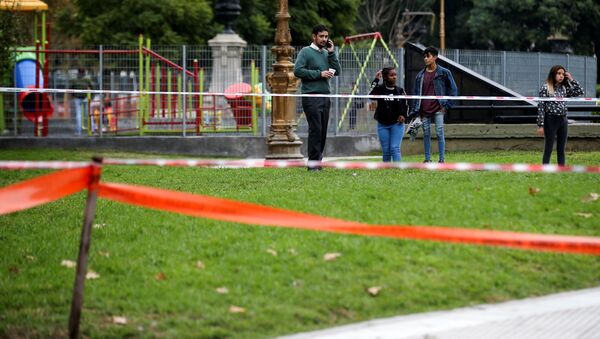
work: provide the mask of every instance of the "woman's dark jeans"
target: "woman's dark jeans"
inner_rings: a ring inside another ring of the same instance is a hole
[[[557,161],[558,165],[565,165],[565,150],[568,132],[568,120],[566,116],[559,116],[546,114],[544,118],[544,134],[545,144],[542,163],[545,164],[549,164],[555,139],[556,139],[557,157]]]

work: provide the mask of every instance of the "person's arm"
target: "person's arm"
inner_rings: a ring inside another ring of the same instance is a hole
[[[408,102],[409,108],[409,112],[408,117],[410,118],[417,115],[418,113],[417,107],[417,103],[421,99],[414,99],[409,101]],[[421,95],[420,91],[421,91],[419,82],[418,80],[419,76],[418,73],[415,79],[415,85],[413,91],[414,91],[414,95]]]
[[[451,96],[457,96],[458,94],[457,86],[451,72],[448,69],[446,79],[448,91],[448,95]],[[455,101],[453,100],[447,100],[447,104],[445,108],[447,110],[455,106]]]
[[[332,46],[327,49],[328,53],[328,60],[329,68],[332,68],[336,70],[334,76],[339,76],[341,73],[341,68],[337,54],[335,52],[335,47],[333,43],[333,41],[331,41],[331,45]]]
[[[401,123],[405,123],[407,118],[408,107],[407,100],[405,99],[400,99],[400,114],[398,118],[398,122]],[[398,95],[406,95],[406,93],[404,89],[399,87],[398,91]]]
[[[566,90],[566,96],[569,97],[575,97],[584,95],[584,90],[576,80],[572,78],[572,75],[568,81],[569,81],[567,86],[565,86]]]
[[[544,118],[546,107],[546,102],[544,101],[539,101],[538,104],[538,109],[537,124],[538,128],[537,131],[538,135],[543,136],[544,134],[543,128],[544,122]],[[539,96],[540,97],[549,97],[549,93],[546,86],[545,85],[540,89]]]
[[[379,86],[378,86],[382,76],[382,72],[381,70],[377,72],[374,79],[371,83],[369,94],[370,95],[379,95],[380,93]],[[370,100],[378,100],[376,99],[370,98],[372,99]]]
[[[294,65],[294,75],[299,78],[305,80],[316,80],[321,78],[321,71],[317,70],[312,70],[307,68],[307,63],[305,49],[304,49],[299,52],[298,56]]]
[[[408,116],[409,109],[408,100],[406,99],[401,99],[401,114],[405,116]],[[400,89],[400,94],[403,95],[407,95],[406,91],[402,88]]]

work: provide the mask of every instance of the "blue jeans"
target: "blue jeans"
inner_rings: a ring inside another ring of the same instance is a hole
[[[397,162],[401,161],[401,155],[400,148],[402,141],[404,133],[405,127],[404,123],[397,123],[389,125],[385,125],[378,122],[377,125],[377,131],[378,135],[381,145],[383,162],[388,162],[392,161]]]
[[[426,161],[430,161],[431,139],[431,121],[433,118],[436,128],[436,134],[438,142],[439,154],[439,161],[444,163],[445,159],[445,148],[444,125],[444,115],[442,112],[438,112],[432,117],[424,117],[422,121],[423,121],[423,126],[422,124],[424,134],[423,138],[424,142],[425,158]]]

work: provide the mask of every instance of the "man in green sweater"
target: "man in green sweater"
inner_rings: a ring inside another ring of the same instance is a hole
[[[303,48],[298,54],[295,64],[294,71],[295,76],[302,79],[301,94],[331,94],[329,80],[335,75],[339,76],[340,72],[340,66],[338,58],[334,51],[334,47],[333,43],[329,38],[328,29],[324,25],[320,24],[313,28],[311,45]],[[329,114],[331,102],[329,97],[310,96],[312,97],[302,97],[302,106],[309,126],[308,145],[308,161],[321,161],[325,147],[329,118]],[[321,170],[321,166],[309,166],[308,170]]]

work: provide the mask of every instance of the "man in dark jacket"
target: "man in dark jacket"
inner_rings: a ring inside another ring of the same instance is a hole
[[[435,124],[439,150],[439,162],[444,163],[445,159],[444,115],[454,106],[454,101],[445,99],[417,99],[414,103],[411,112],[411,117],[418,114],[421,118],[424,135],[425,162],[430,162],[431,134],[431,125],[432,119]],[[457,96],[457,86],[450,71],[442,66],[437,65],[438,50],[433,47],[429,47],[424,50],[424,58],[425,68],[418,73],[416,77],[415,88],[415,95],[432,96]]]

